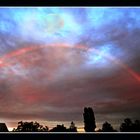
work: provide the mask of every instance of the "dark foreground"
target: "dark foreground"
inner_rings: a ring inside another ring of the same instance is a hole
[[[140,138],[140,133],[121,133],[117,132],[113,133],[107,133],[103,132],[97,133],[44,133],[46,132],[42,133],[27,133],[29,132],[23,133],[18,133],[20,132],[16,133],[16,132],[14,133],[8,132],[6,133],[0,133],[0,139],[19,139],[17,140],[23,139],[28,140],[26,139],[33,140],[37,139],[40,140],[45,139],[45,140],[49,139],[53,139],[54,140],[55,138],[60,140],[74,139],[75,140],[81,140],[83,139],[88,140],[93,139],[91,140],[100,139],[104,139],[106,140],[111,139],[115,140],[116,139],[120,140],[121,139],[125,140],[130,139],[135,139],[135,136],[137,140],[138,139]]]

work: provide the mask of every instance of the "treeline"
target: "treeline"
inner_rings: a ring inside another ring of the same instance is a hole
[[[133,121],[129,118],[124,119],[124,122],[121,123],[120,126],[119,130],[115,130],[111,124],[109,122],[105,121],[102,126],[103,127],[95,131],[96,127],[96,125],[94,113],[92,108],[90,107],[86,107],[85,106],[83,115],[84,123],[84,128],[85,132],[140,132],[140,120],[135,120]],[[72,121],[68,129],[64,126],[64,124],[60,125],[58,125],[50,130],[48,126],[45,126],[41,125],[37,122],[27,122],[19,121],[18,124],[17,128],[15,128],[14,127],[13,132],[78,132],[74,122]]]
[[[90,107],[86,108],[85,106],[83,115],[84,119],[84,126],[85,132],[95,132],[96,125],[94,113],[92,108]],[[124,119],[124,122],[121,124],[120,125],[119,131],[122,132],[140,132],[140,120],[135,120],[133,121],[129,118]],[[117,132],[109,122],[105,121],[103,124],[101,129],[97,130],[97,132]]]
[[[26,122],[21,121],[17,123],[19,124],[18,125],[16,129],[15,127],[13,130],[13,132],[77,132],[77,127],[75,127],[75,125],[72,121],[70,126],[71,127],[67,128],[62,124],[63,125],[58,125],[55,127],[49,130],[49,128],[50,127],[41,125],[37,122]]]

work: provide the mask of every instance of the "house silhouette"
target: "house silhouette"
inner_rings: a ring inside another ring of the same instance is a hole
[[[0,132],[8,132],[8,129],[5,123],[0,123]]]

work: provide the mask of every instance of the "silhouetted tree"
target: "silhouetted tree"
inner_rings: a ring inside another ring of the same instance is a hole
[[[140,132],[140,120],[135,120],[134,123],[132,122],[130,118],[127,118],[123,120],[125,121],[121,124],[120,129],[121,132]]]
[[[106,122],[102,125],[102,129],[101,132],[116,132],[116,130],[114,130],[114,129],[110,123]]]
[[[72,121],[69,129],[67,130],[70,132],[77,132],[77,127],[75,127],[75,125],[73,121]]]
[[[48,131],[48,127],[47,126],[43,127],[43,126],[36,122],[24,122],[20,121],[19,123],[18,121],[18,125],[16,129],[15,127],[13,130],[15,132],[43,132],[43,131],[47,132]]]
[[[135,120],[133,124],[133,131],[136,132],[140,132],[140,120]]]
[[[120,129],[121,132],[132,132],[133,130],[133,124],[130,118],[127,118],[123,120],[125,121],[121,124]]]
[[[65,128],[67,127],[64,127],[63,123],[62,125],[58,125],[50,130],[50,132],[66,132],[69,131]]]
[[[86,108],[85,106],[83,115],[84,119],[84,128],[86,132],[91,132],[95,131],[96,126],[95,121],[94,113],[91,107]]]

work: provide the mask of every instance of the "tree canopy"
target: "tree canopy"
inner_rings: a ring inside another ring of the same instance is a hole
[[[13,130],[15,132],[47,132],[48,131],[48,127],[47,126],[43,127],[43,125],[41,125],[37,122],[26,122],[21,121],[17,123],[19,124],[18,125],[16,129],[15,127]]]

